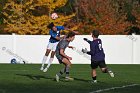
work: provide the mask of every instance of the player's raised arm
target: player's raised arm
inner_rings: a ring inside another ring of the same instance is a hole
[[[79,35],[79,32],[77,31],[71,31],[73,32],[78,35]]]
[[[74,49],[76,48],[72,46],[68,46],[68,48]]]
[[[56,36],[55,38],[58,40],[60,40],[64,38],[64,36],[60,37]]]
[[[91,41],[86,38],[83,38],[83,40],[89,43],[90,45],[91,43]]]
[[[79,33],[80,32],[76,31],[70,29],[66,27],[65,26],[64,30],[67,30],[72,32],[78,35]]]

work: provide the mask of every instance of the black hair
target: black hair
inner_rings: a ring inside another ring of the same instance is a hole
[[[52,27],[55,26],[53,22],[51,22],[47,27],[50,29],[54,28]]]
[[[67,38],[75,36],[75,33],[73,32],[69,32],[66,37]]]
[[[93,34],[95,38],[99,38],[98,37],[100,34],[101,33],[97,30],[93,30],[92,32],[92,36]]]

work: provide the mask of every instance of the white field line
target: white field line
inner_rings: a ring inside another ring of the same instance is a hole
[[[126,85],[118,87],[114,87],[103,89],[101,89],[94,91],[88,93],[99,93],[112,90],[117,89],[122,89],[128,87],[138,86],[140,84],[132,84],[130,85]]]

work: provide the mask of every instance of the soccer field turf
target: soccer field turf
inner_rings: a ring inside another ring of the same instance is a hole
[[[39,70],[41,65],[39,64],[0,64],[0,93],[140,93],[140,65],[108,65],[114,72],[116,77],[112,78],[107,74],[102,74],[99,68],[97,71],[97,75],[98,74],[97,78],[99,82],[95,84],[90,83],[91,79],[90,72],[91,70],[89,65],[81,64],[82,65],[77,64],[73,65],[70,71],[70,75],[74,78],[74,81],[65,81],[64,78],[60,79],[60,82],[56,82],[55,79],[55,74],[64,66],[62,65],[52,64],[48,71],[48,72],[45,73]]]

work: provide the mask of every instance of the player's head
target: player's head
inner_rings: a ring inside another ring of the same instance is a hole
[[[75,37],[75,33],[73,32],[69,32],[66,37],[68,39],[70,39],[68,40],[72,42],[73,41]]]
[[[55,31],[57,31],[57,29],[53,22],[51,22],[47,27],[52,30]]]
[[[92,34],[92,37],[97,38],[98,38],[98,37],[100,34],[101,33],[97,30],[93,30],[91,34]]]
[[[53,26],[52,29],[53,31],[57,31],[57,27],[55,26]]]

